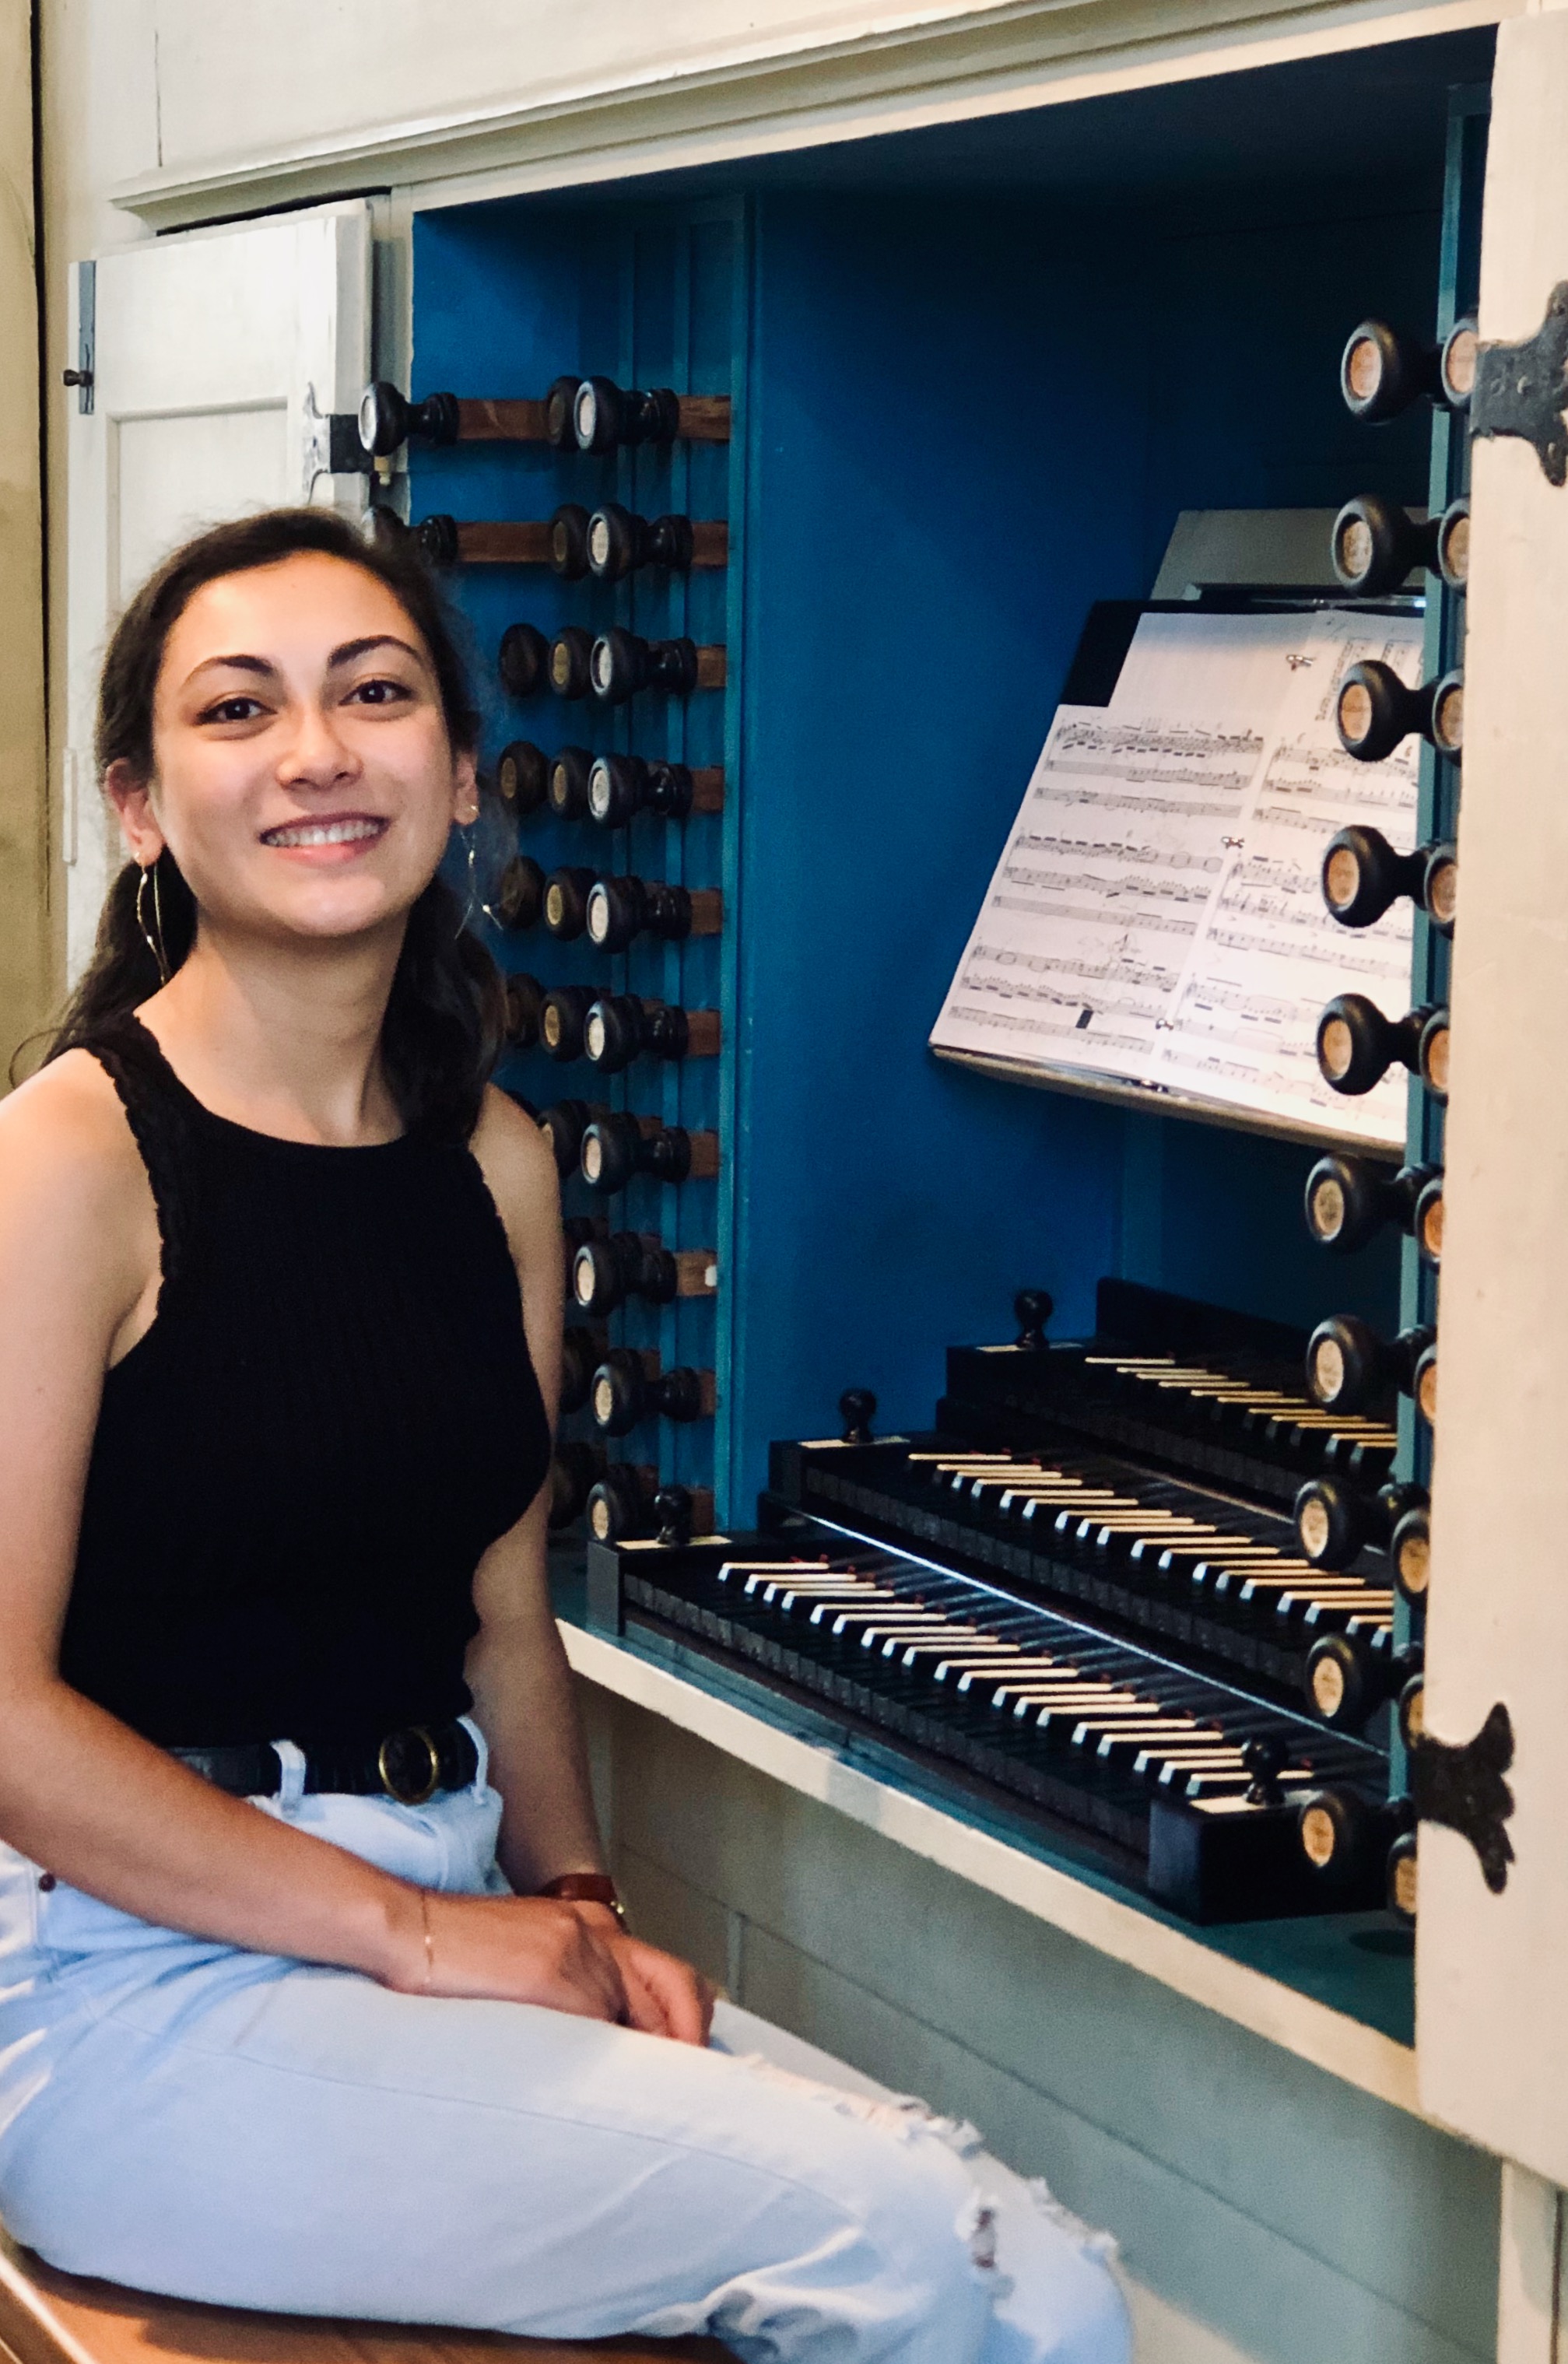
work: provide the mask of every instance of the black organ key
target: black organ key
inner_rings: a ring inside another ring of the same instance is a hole
[[[607,1109],[575,1098],[567,1098],[544,1109],[537,1121],[550,1148],[559,1176],[563,1179],[578,1169],[584,1138],[591,1123],[608,1115]]]
[[[589,937],[599,949],[613,953],[627,949],[641,934],[670,942],[720,933],[723,923],[723,898],[719,889],[696,889],[629,876],[598,879],[589,893],[585,923]]]
[[[556,696],[572,702],[587,697],[594,685],[592,663],[596,643],[593,635],[582,627],[568,626],[558,631],[549,645],[547,663],[548,685]]]
[[[565,865],[552,872],[546,880],[542,903],[542,920],[547,931],[560,942],[572,942],[582,937],[587,927],[589,898],[595,884],[595,874],[590,869],[575,865]]]
[[[542,750],[530,741],[513,741],[503,749],[497,763],[496,783],[503,800],[520,819],[539,808],[545,802],[548,787],[548,762]]]
[[[588,1188],[607,1194],[622,1190],[637,1174],[646,1174],[656,1181],[674,1185],[692,1177],[713,1178],[719,1170],[717,1134],[707,1131],[691,1132],[651,1118],[598,1111],[578,1134],[576,1163]]]
[[[515,854],[505,864],[498,885],[494,908],[496,921],[505,931],[523,932],[537,925],[544,909],[545,877],[540,866],[528,855]]]
[[[672,1060],[717,1055],[720,1043],[720,1013],[711,1010],[688,1010],[628,995],[593,998],[584,1012],[581,1048],[591,1063],[605,1072],[620,1072],[640,1055]]]
[[[648,1533],[652,1497],[658,1489],[658,1472],[650,1466],[624,1464],[609,1464],[589,1492],[586,1502],[588,1533],[602,1544]]]
[[[1400,897],[1409,897],[1426,911],[1433,925],[1445,936],[1452,932],[1457,899],[1457,854],[1451,842],[1432,842],[1401,856],[1376,828],[1354,824],[1338,832],[1326,849],[1321,868],[1321,886],[1326,908],[1340,924],[1357,929],[1378,921]]]
[[[625,702],[642,690],[656,689],[684,698],[699,688],[723,688],[727,679],[727,658],[724,644],[698,644],[686,636],[651,641],[618,627],[613,627],[590,644],[584,688],[560,689],[563,696],[584,695],[588,687],[603,702],[614,705]]]
[[[585,1518],[590,1534],[603,1544],[628,1538],[657,1536],[665,1541],[672,1523],[684,1530],[684,1538],[677,1533],[667,1539],[683,1540],[693,1533],[710,1533],[715,1521],[712,1490],[662,1484],[657,1469],[643,1465],[610,1464],[588,1495]]]
[[[550,645],[542,632],[528,622],[517,622],[507,627],[498,646],[497,669],[503,686],[514,698],[524,701],[540,693],[550,682]]]
[[[1347,1567],[1367,1545],[1388,1546],[1396,1525],[1408,1511],[1426,1506],[1425,1489],[1413,1484],[1388,1484],[1371,1496],[1329,1475],[1307,1480],[1297,1494],[1294,1512],[1298,1543],[1303,1556],[1314,1567]]]
[[[1412,1608],[1426,1607],[1429,1579],[1429,1511],[1424,1498],[1407,1508],[1396,1522],[1389,1540],[1388,1555],[1397,1589]]]
[[[573,820],[585,814],[588,808],[588,788],[595,760],[591,750],[570,744],[559,750],[548,764],[546,792],[550,811],[560,820]]]
[[[545,995],[540,1009],[539,1026],[539,1043],[548,1055],[564,1064],[584,1056],[585,1023],[589,1010],[595,1005],[595,988],[583,987],[556,987]]]
[[[1408,1924],[1414,1924],[1418,1917],[1418,1836],[1414,1828],[1401,1833],[1390,1847],[1385,1865],[1385,1901],[1389,1911]]]
[[[1431,682],[1409,688],[1392,666],[1380,660],[1369,660],[1348,667],[1336,696],[1335,720],[1340,744],[1355,759],[1373,764],[1385,759],[1411,733],[1421,736],[1440,753],[1456,759],[1462,752],[1463,719],[1462,673],[1454,670]]]
[[[1383,1855],[1412,1818],[1408,1798],[1376,1804],[1352,1789],[1335,1785],[1312,1789],[1300,1801],[1297,1812],[1297,1840],[1312,1872],[1329,1893],[1343,1892],[1361,1879],[1368,1864]]]
[[[1307,1705],[1324,1723],[1340,1730],[1360,1730],[1379,1705],[1398,1691],[1410,1676],[1414,1654],[1375,1647],[1374,1637],[1362,1629],[1326,1634],[1314,1643],[1307,1657],[1304,1688]]]
[[[682,515],[663,515],[650,520],[617,504],[606,504],[585,521],[585,564],[598,579],[616,583],[639,568],[651,566],[679,573],[727,565],[728,554],[728,527],[723,521],[694,521]]]
[[[1435,1183],[1440,1199],[1441,1170],[1431,1165],[1410,1165],[1394,1172],[1382,1161],[1337,1153],[1319,1159],[1308,1174],[1304,1199],[1307,1230],[1318,1243],[1347,1254],[1363,1248],[1385,1224],[1419,1237],[1417,1212],[1424,1195]]]
[[[573,1299],[580,1311],[595,1316],[606,1315],[633,1297],[659,1305],[691,1297],[712,1295],[717,1288],[717,1259],[714,1250],[669,1251],[652,1235],[622,1232],[585,1241],[574,1250],[571,1272]]]
[[[626,1435],[643,1420],[657,1417],[678,1422],[691,1422],[713,1414],[716,1403],[714,1373],[681,1366],[662,1372],[656,1354],[622,1348],[607,1351],[593,1375],[591,1407],[595,1424],[606,1435]]]
[[[627,825],[638,812],[645,811],[657,818],[683,820],[693,812],[715,813],[723,809],[724,778],[722,766],[691,768],[683,764],[623,755],[607,755],[595,758],[588,779],[587,816],[602,827],[617,828]]]
[[[1359,418],[1373,423],[1395,416],[1423,397],[1456,411],[1467,408],[1473,386],[1478,333],[1474,318],[1466,317],[1459,320],[1439,346],[1428,346],[1376,319],[1367,319],[1353,329],[1345,346],[1340,365],[1340,389],[1349,410]]]
[[[1436,1340],[1429,1326],[1415,1325],[1389,1342],[1382,1339],[1359,1316],[1334,1316],[1318,1324],[1308,1342],[1307,1366],[1307,1385],[1316,1400],[1329,1408],[1356,1411],[1386,1398],[1394,1389],[1413,1394],[1421,1404],[1416,1378]]]
[[[1375,596],[1396,589],[1412,571],[1420,567],[1438,574],[1449,589],[1462,593],[1466,587],[1468,563],[1469,502],[1459,498],[1437,519],[1413,519],[1400,505],[1373,494],[1353,498],[1340,510],[1331,532],[1331,558],[1340,584],[1359,596]]]
[[[589,1491],[606,1466],[603,1450],[581,1442],[557,1442],[550,1474],[550,1506],[547,1516],[549,1527],[555,1532],[573,1523],[586,1507]]]
[[[595,1372],[606,1350],[605,1333],[581,1324],[569,1324],[563,1331],[560,1404],[562,1414],[579,1411],[588,1404]]]
[[[1317,1027],[1316,1053],[1320,1074],[1333,1090],[1354,1097],[1372,1090],[1390,1066],[1397,1063],[1418,1074],[1429,1090],[1446,1097],[1448,1077],[1448,1012],[1437,1004],[1419,1007],[1392,1021],[1368,998],[1353,993],[1336,997],[1323,1009]]]
[[[505,978],[505,1039],[508,1048],[517,1050],[530,1049],[539,1042],[543,998],[543,988],[539,979],[526,973],[515,972]]]
[[[594,376],[576,382],[571,392],[568,432],[582,452],[606,452],[643,443],[668,444],[678,439],[724,443],[729,440],[731,414],[729,397],[681,396],[667,388],[645,391],[623,388],[606,377]]]

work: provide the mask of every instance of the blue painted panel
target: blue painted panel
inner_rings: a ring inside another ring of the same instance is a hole
[[[1331,505],[1363,488],[1422,498],[1428,420],[1419,415],[1369,436],[1339,405],[1335,362],[1348,328],[1372,309],[1417,324],[1434,317],[1440,224],[1426,168],[1402,192],[1328,186],[1088,213],[1028,192],[766,189],[676,205],[518,201],[421,217],[417,228],[415,390],[537,395],[566,367],[736,395],[737,444],[591,461],[501,446],[414,455],[414,513],[542,518],[563,497],[730,517],[734,558],[728,574],[605,591],[524,569],[466,569],[457,589],[487,660],[506,621],[623,621],[728,642],[730,693],[606,715],[542,697],[525,711],[492,694],[488,739],[628,747],[727,765],[728,811],[678,830],[639,821],[603,866],[727,886],[725,940],[604,964],[581,947],[521,937],[499,952],[552,982],[593,978],[727,1011],[726,1057],[615,1086],[611,1101],[720,1129],[735,1184],[632,1192],[623,1221],[723,1252],[721,1302],[626,1318],[626,1336],[720,1372],[720,1513],[745,1516],[773,1435],[822,1432],[845,1384],[875,1387],[888,1426],[929,1421],[951,1340],[1004,1334],[1016,1287],[1051,1288],[1062,1335],[1089,1325],[1095,1280],[1110,1270],[1287,1319],[1354,1309],[1390,1327],[1398,1281],[1392,1243],[1341,1263],[1310,1247],[1298,1211],[1309,1153],[1280,1143],[983,1079],[932,1060],[925,1042],[1048,724],[1089,602],[1145,593],[1180,507]],[[527,842],[545,867],[608,851],[595,832],[529,822]],[[513,1062],[507,1079],[539,1102],[594,1087],[537,1056]],[[706,1438],[664,1433],[665,1467],[706,1477]]]

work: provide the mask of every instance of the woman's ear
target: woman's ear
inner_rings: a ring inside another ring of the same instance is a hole
[[[477,820],[480,808],[476,760],[473,753],[460,753],[453,762],[453,813],[457,824],[465,826]]]
[[[139,777],[127,759],[120,758],[110,764],[104,776],[104,787],[114,805],[132,859],[144,868],[157,860],[164,849],[165,841],[152,807],[150,783]]]

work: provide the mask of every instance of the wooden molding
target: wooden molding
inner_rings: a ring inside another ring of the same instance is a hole
[[[108,191],[111,201],[160,231],[377,188],[411,188],[421,206],[664,171],[1039,106],[1487,24],[1522,12],[1527,0],[1438,0],[1417,7],[1385,0],[1013,0],[1013,4],[760,54],[740,47],[685,71],[565,86],[526,104],[484,104],[142,175]]]

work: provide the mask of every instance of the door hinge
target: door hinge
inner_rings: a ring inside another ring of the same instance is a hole
[[[307,386],[303,407],[305,424],[302,491],[305,501],[310,503],[317,479],[324,474],[369,474],[373,464],[360,438],[358,413],[321,413],[317,408],[313,386]]]
[[[87,261],[77,263],[78,347],[76,366],[63,371],[63,385],[78,389],[78,410],[81,415],[91,415],[95,408],[95,261]]]

